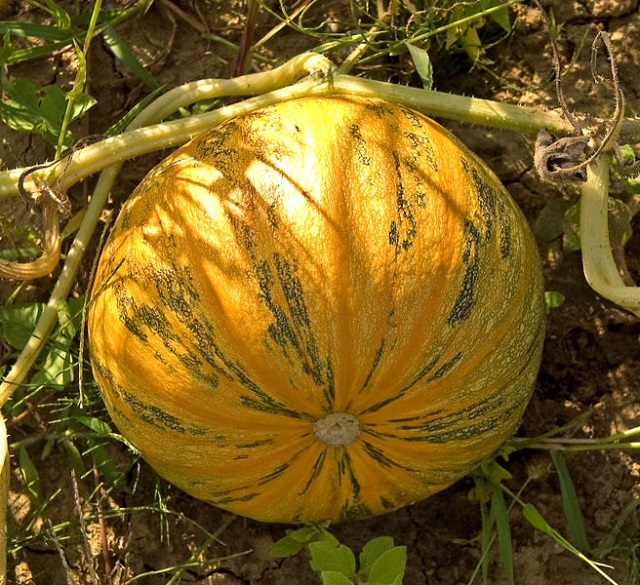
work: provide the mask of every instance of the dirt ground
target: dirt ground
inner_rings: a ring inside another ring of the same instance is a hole
[[[194,556],[200,561],[183,574],[180,583],[277,585],[286,583],[304,585],[319,582],[302,555],[279,561],[269,556],[268,549],[289,527],[263,524],[240,518],[233,519],[214,542],[206,542],[202,527],[212,534],[229,519],[227,514],[191,498],[158,479],[142,462],[131,491],[111,494],[107,506],[133,510],[89,525],[90,553],[76,528],[63,543],[35,539],[9,561],[9,583],[56,585],[65,583],[122,584],[142,573],[158,571],[135,582],[150,585],[168,583],[172,568]],[[566,302],[549,313],[544,356],[535,392],[518,434],[531,437],[570,424],[566,437],[602,438],[638,425],[640,409],[640,321],[597,296],[583,280],[580,252],[569,251],[558,238],[539,244],[548,290],[562,292]],[[331,529],[340,540],[357,550],[374,535],[389,535],[408,548],[407,584],[454,585],[469,583],[480,557],[478,505],[469,498],[472,481],[465,479],[435,497],[389,515]],[[171,87],[194,79],[231,76],[235,55],[221,44],[204,38],[209,31],[238,44],[242,32],[246,5],[238,0],[177,0],[173,3],[158,2],[142,17],[117,29],[162,84]],[[563,63],[575,62],[563,81],[571,109],[606,117],[614,110],[611,91],[592,82],[589,68],[592,40],[599,29],[610,34],[626,99],[631,110],[640,112],[640,10],[638,0],[550,0],[541,2],[561,26],[559,47]],[[459,57],[435,61],[435,89],[553,109],[558,105],[551,77],[553,68],[548,33],[536,8],[518,6],[515,32],[506,40],[489,49],[482,61],[492,66],[471,71],[469,62]],[[567,455],[590,541],[597,552],[627,506],[640,498],[640,456],[614,450]],[[448,126],[494,169],[534,226],[544,206],[553,199],[577,200],[575,185],[542,183],[533,166],[534,137],[445,121]],[[516,583],[524,585],[594,585],[606,582],[596,572],[525,521],[516,507],[511,513]],[[88,92],[99,100],[76,131],[79,136],[101,134],[142,96],[145,89],[97,40],[90,49]],[[514,477],[508,484],[515,491],[528,482],[521,495],[564,535],[567,531],[558,481],[545,451],[522,451],[505,463]],[[56,450],[44,461],[36,461],[48,491],[63,490],[46,516],[52,523],[77,516],[66,454]],[[42,163],[52,152],[40,139],[0,126],[0,155],[4,168]],[[11,68],[11,73],[42,84],[70,82],[74,74],[74,62],[64,53]],[[620,550],[612,550],[605,560],[617,580],[627,583],[629,562],[640,563],[640,536],[637,522],[627,522],[619,535]],[[265,46],[265,54],[285,58],[312,46],[308,38],[284,29]],[[112,202],[115,208],[162,153],[126,165]],[[640,222],[636,217],[634,234],[625,247],[630,277],[640,281]],[[24,487],[14,468],[9,531],[19,524]],[[54,280],[45,277],[22,290],[23,298],[45,299]],[[492,585],[507,583],[497,553],[491,561],[490,578]],[[320,2],[319,12],[343,15],[348,1]],[[17,2],[8,18],[36,19],[37,12]],[[160,493],[169,511],[165,514],[143,510]],[[89,188],[80,186],[71,195],[76,210],[85,204]],[[275,22],[265,18],[256,35],[263,35]],[[91,491],[91,480],[81,486],[82,498]],[[77,11],[85,2],[62,2]],[[10,431],[13,436],[22,436],[18,422]],[[124,456],[114,447],[114,459]]]

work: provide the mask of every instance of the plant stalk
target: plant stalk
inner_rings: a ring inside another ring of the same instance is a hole
[[[580,227],[583,267],[584,275],[590,287],[603,297],[623,307],[640,317],[640,287],[626,286],[614,261],[609,237],[608,220],[609,160],[606,153],[600,159],[587,166],[587,179],[582,188],[580,212]]]
[[[279,70],[228,80],[205,80],[184,85],[171,91],[149,106],[149,112],[127,132],[76,151],[69,160],[60,160],[41,172],[41,178],[62,191],[68,190],[72,185],[112,164],[164,148],[180,145],[199,133],[208,130],[228,118],[242,115],[274,103],[297,98],[336,95],[352,95],[390,100],[438,118],[451,119],[527,133],[535,133],[543,127],[558,135],[570,134],[574,128],[556,112],[542,112],[529,108],[487,100],[415,88],[402,87],[340,74],[326,74],[326,61],[323,57],[306,55],[308,61],[301,60],[323,72],[323,76],[264,93],[283,73],[269,77],[263,77]],[[218,96],[263,94],[210,112],[185,119],[146,126],[150,119],[161,119],[179,107],[202,100]],[[0,173],[0,197],[16,196],[19,178],[26,168]],[[38,172],[25,181],[27,188]]]

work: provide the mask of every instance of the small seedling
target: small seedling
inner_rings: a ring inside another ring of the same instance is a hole
[[[406,546],[395,546],[392,538],[387,536],[376,537],[365,544],[357,558],[353,551],[325,529],[314,525],[292,531],[274,544],[270,551],[271,555],[280,558],[292,556],[304,549],[309,555],[311,568],[319,575],[323,585],[401,585],[406,565]]]

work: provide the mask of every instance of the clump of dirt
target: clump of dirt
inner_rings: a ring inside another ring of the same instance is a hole
[[[269,547],[289,528],[236,518],[215,539],[210,536],[229,521],[228,514],[189,497],[161,480],[141,461],[132,467],[126,488],[103,496],[100,509],[87,510],[86,540],[77,523],[82,505],[97,487],[92,477],[74,481],[64,449],[56,448],[44,461],[34,452],[45,494],[59,493],[41,521],[70,524],[61,540],[32,539],[9,561],[9,583],[56,585],[66,583],[125,583],[137,575],[149,573],[141,582],[152,585],[168,582],[172,567],[193,560],[180,582],[270,585],[289,583],[304,585],[319,582],[302,555],[282,560],[268,556]],[[558,239],[540,244],[547,289],[564,294],[565,303],[549,312],[544,356],[535,392],[518,434],[531,437],[566,426],[565,436],[576,438],[605,437],[637,425],[640,408],[640,325],[636,319],[597,296],[584,281],[579,252],[568,251]],[[469,582],[480,561],[478,504],[468,497],[474,483],[467,478],[437,496],[385,516],[332,528],[334,535],[356,550],[375,535],[390,535],[409,552],[406,584],[454,585]],[[245,2],[196,0],[189,2],[155,2],[147,13],[117,29],[162,85],[169,87],[203,77],[230,77],[236,54],[216,37],[238,44],[244,27]],[[640,13],[637,0],[551,0],[542,3],[561,26],[558,40],[561,57],[572,65],[562,80],[571,109],[605,118],[614,110],[609,88],[594,83],[590,72],[591,42],[599,29],[609,31],[629,108],[639,111]],[[536,7],[517,6],[515,29],[508,39],[487,50],[482,62],[491,64],[491,70],[457,62],[458,74],[435,64],[437,89],[544,108],[557,108],[548,30]],[[612,451],[567,454],[590,542],[596,551],[606,541],[624,510],[640,497],[640,460],[632,453]],[[542,183],[533,166],[534,136],[444,122],[495,170],[534,226],[545,204],[558,197],[577,202],[576,185]],[[511,511],[516,582],[526,585],[597,585],[603,578],[526,521],[516,506]],[[90,49],[88,92],[99,100],[77,129],[78,135],[101,135],[148,90],[120,64],[99,40]],[[553,527],[568,534],[559,483],[547,452],[522,451],[505,463],[514,477],[508,484],[535,505]],[[0,133],[4,168],[41,163],[53,154],[38,138],[2,127]],[[64,52],[11,68],[11,73],[43,84],[73,79],[73,65]],[[163,153],[156,153],[126,165],[111,204],[115,209]],[[35,503],[25,496],[24,480],[13,468],[9,531],[20,536],[22,523]],[[285,28],[265,47],[265,54],[283,59],[310,48],[314,41]],[[45,300],[54,280],[47,278],[25,287],[19,298]],[[329,23],[349,18],[344,2],[319,3]],[[614,576],[624,582],[630,560],[614,552],[608,558]],[[640,226],[635,222],[636,234],[627,245],[630,267],[639,266]],[[491,584],[508,583],[496,552],[490,559]],[[85,206],[88,190],[80,186],[71,193],[75,210]],[[14,440],[26,437],[37,420],[21,429],[19,421],[10,428]],[[34,12],[14,5],[15,16],[29,19]],[[114,461],[127,460],[126,450],[112,447]],[[267,32],[275,22],[261,23],[256,38]],[[86,286],[90,261],[77,289]],[[27,531],[36,534],[43,526],[30,526]],[[70,9],[80,2],[62,2]]]

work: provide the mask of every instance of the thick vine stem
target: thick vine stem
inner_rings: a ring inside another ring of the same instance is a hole
[[[609,160],[606,155],[587,166],[587,179],[582,188],[580,212],[580,226],[583,266],[584,275],[588,283],[598,294],[640,317],[640,287],[626,286],[618,271],[613,256],[609,239],[608,220]]]
[[[487,100],[399,86],[338,74],[329,74],[275,90],[217,110],[185,119],[141,127],[144,123],[136,120],[134,129],[79,150],[71,158],[52,165],[46,170],[48,182],[63,191],[84,178],[112,164],[165,148],[182,144],[194,136],[232,117],[242,115],[271,104],[291,99],[342,94],[381,98],[405,105],[429,115],[529,133],[535,133],[544,127],[559,135],[571,134],[573,127],[559,115],[553,112],[542,112],[529,108]],[[221,91],[226,95],[245,95],[262,90],[273,84],[275,79],[284,80],[281,74],[266,85],[255,80],[250,84],[241,84],[236,80],[212,80],[185,85],[172,91],[169,99],[163,96],[161,105],[152,104],[153,112],[163,118],[177,108],[196,101],[220,96]],[[17,169],[0,174],[0,197],[17,195],[17,180],[26,169]],[[144,121],[153,117],[145,112]],[[245,77],[265,75],[272,71]]]
[[[6,527],[8,503],[9,481],[9,476],[10,466],[6,427],[4,417],[0,416],[0,585],[5,585],[6,581],[6,561],[7,539]]]

